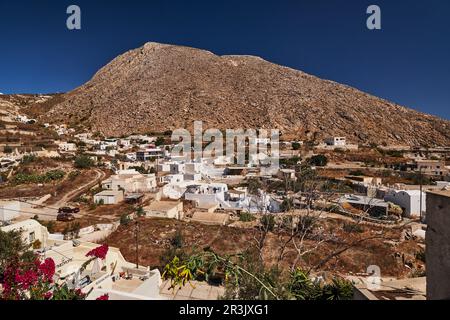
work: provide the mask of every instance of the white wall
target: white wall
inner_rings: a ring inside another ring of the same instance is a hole
[[[0,205],[0,221],[4,222],[12,220],[18,217],[21,205],[20,207],[20,202],[16,201],[12,201],[10,202],[1,202]]]
[[[384,199],[386,201],[388,201],[400,206],[400,207],[404,208],[404,216],[409,217],[413,216],[414,217],[420,217],[420,195],[415,193],[409,193],[405,191],[400,191],[392,190],[387,192]],[[426,194],[424,191],[422,194],[422,211],[426,212]]]

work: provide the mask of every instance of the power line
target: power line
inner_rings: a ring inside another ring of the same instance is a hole
[[[56,217],[55,215],[45,213],[33,212],[22,210],[18,210],[14,209],[6,208],[3,207],[4,211],[10,211],[22,213],[34,214],[47,216]]]
[[[28,204],[35,205],[35,206],[48,208],[54,210],[59,210],[59,208],[51,207],[46,205],[40,204],[38,204],[22,200],[19,198],[13,198],[12,200]]]

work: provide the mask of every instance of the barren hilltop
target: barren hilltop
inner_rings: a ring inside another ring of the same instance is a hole
[[[142,47],[122,54],[97,72],[89,82],[68,93],[56,96],[54,101],[49,101],[48,112],[43,116],[46,121],[63,122],[101,132],[109,136],[117,136],[134,133],[157,132],[182,127],[191,127],[194,120],[203,120],[206,127],[224,128],[278,128],[284,133],[293,133],[301,139],[312,138],[320,139],[329,135],[346,136],[349,141],[382,144],[432,145],[450,146],[450,121],[415,111],[373,96],[353,88],[307,74],[303,72],[271,63],[260,58],[251,56],[218,56],[210,52],[193,48],[155,43],[147,43]]]

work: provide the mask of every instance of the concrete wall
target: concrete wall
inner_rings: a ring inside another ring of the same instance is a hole
[[[427,299],[435,300],[450,299],[450,193],[446,195],[434,193],[427,193],[427,222],[428,226],[426,234],[426,262],[427,284]]]

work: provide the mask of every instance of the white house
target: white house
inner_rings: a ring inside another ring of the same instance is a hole
[[[328,145],[333,146],[345,146],[346,144],[346,138],[344,137],[328,137],[330,138],[326,138],[324,142]]]
[[[18,115],[16,118],[16,120],[22,123],[27,123],[32,124],[36,123],[36,120],[34,119],[28,118],[27,116],[23,115]]]
[[[36,240],[40,240],[41,246],[46,246],[48,238],[48,233],[47,228],[43,226],[37,221],[33,219],[23,221],[0,228],[4,232],[17,231],[21,231],[23,241],[27,244],[32,245]]]
[[[202,180],[202,176],[203,164],[199,162],[189,162],[184,164],[184,180],[187,181],[198,181]]]
[[[180,183],[184,181],[184,175],[182,174],[166,174],[159,177],[159,182],[161,183],[172,184],[176,184]]]
[[[123,191],[106,190],[101,192],[94,195],[94,202],[98,204],[102,203],[106,205],[115,204],[117,204],[124,200],[124,195]]]
[[[90,139],[92,135],[89,133],[82,133],[74,135],[74,137],[84,142],[89,139]]]
[[[136,159],[139,161],[148,161],[157,158],[163,157],[165,152],[163,149],[159,148],[147,148],[143,150],[141,150],[136,152]]]
[[[165,162],[161,163],[162,162],[158,163],[157,167],[157,171],[160,172],[166,172],[170,173],[171,169],[171,164],[174,162]]]
[[[403,211],[404,216],[409,217],[420,217],[420,190],[397,190],[391,189],[386,192],[384,199],[386,201],[391,202],[401,207]],[[422,212],[426,212],[426,192],[422,192]]]
[[[163,218],[182,219],[184,215],[183,208],[183,203],[179,201],[176,202],[172,201],[155,201],[148,206],[143,208],[145,212],[147,217],[158,217]]]
[[[132,145],[131,140],[129,139],[120,139],[119,144],[122,148],[130,148]]]
[[[108,190],[123,190],[127,193],[135,193],[150,192],[154,190],[157,186],[156,181],[156,174],[142,174],[132,168],[131,170],[119,170],[118,173],[103,181],[102,182],[102,188]]]
[[[227,207],[230,205],[225,203],[225,195],[228,191],[227,185],[223,183],[210,183],[208,184],[203,183],[199,184],[195,184],[188,186],[186,191],[184,195],[186,200],[194,201],[199,207],[207,207],[213,205],[225,206]]]
[[[417,170],[422,171],[423,173],[435,175],[445,175],[448,173],[448,169],[445,166],[445,161],[441,160],[416,160],[417,168]]]
[[[63,152],[73,152],[77,151],[77,147],[75,143],[74,143],[63,142],[58,145],[59,150]]]

